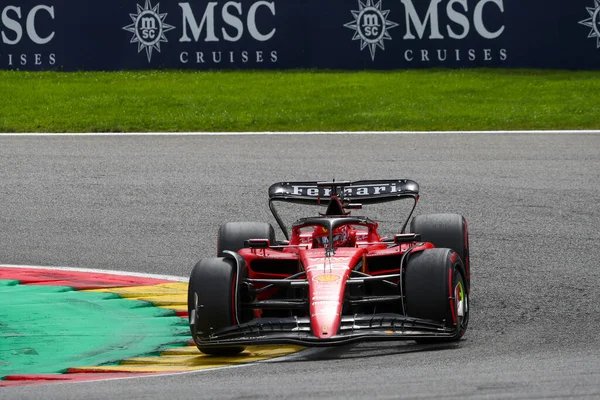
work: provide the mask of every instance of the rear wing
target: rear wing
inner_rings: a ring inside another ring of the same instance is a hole
[[[269,187],[269,207],[285,236],[289,241],[289,234],[285,225],[274,206],[274,202],[280,201],[291,203],[328,206],[332,199],[342,207],[341,213],[345,214],[343,209],[361,208],[363,204],[378,204],[408,198],[414,199],[414,204],[401,229],[403,234],[419,198],[419,184],[412,180],[402,179],[400,180],[375,180],[318,182],[319,181],[287,182],[275,183]]]
[[[342,181],[322,182],[312,181],[275,183],[269,187],[269,199],[302,204],[320,204],[327,205],[332,196],[336,196],[343,202],[356,202],[362,204],[373,204],[393,201],[408,197],[419,198],[419,186],[417,182],[405,179],[399,180],[382,180]]]

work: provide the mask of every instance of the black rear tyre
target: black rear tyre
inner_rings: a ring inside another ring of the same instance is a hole
[[[219,233],[218,232],[217,255],[220,257],[224,256],[223,251],[227,250],[236,252],[244,247],[244,241],[251,239],[268,239],[271,243],[275,243],[275,233],[271,224],[259,222],[230,222],[220,226]]]
[[[411,222],[411,232],[420,234],[423,241],[432,243],[437,248],[448,248],[453,250],[458,254],[462,261],[464,269],[464,278],[468,291],[470,287],[470,269],[469,244],[467,222],[463,216],[456,214],[429,214],[414,217]]]
[[[408,261],[405,272],[404,285],[406,312],[408,316],[422,319],[426,319],[456,327],[456,333],[453,337],[418,339],[418,343],[446,342],[459,340],[466,333],[469,316],[469,306],[468,293],[465,283],[465,279],[462,273],[462,262],[456,252],[447,248],[435,248],[422,251],[411,256]]]
[[[200,261],[193,269],[190,278],[188,289],[188,314],[191,320],[192,311],[195,307],[195,294],[197,297],[198,305],[196,319],[196,331],[202,336],[206,336],[220,329],[236,325],[236,308],[234,302],[234,293],[237,269],[233,260],[224,258],[211,258]],[[206,354],[224,356],[234,355],[243,351],[244,347],[237,346],[224,348],[207,348],[203,346],[198,346],[199,350]]]

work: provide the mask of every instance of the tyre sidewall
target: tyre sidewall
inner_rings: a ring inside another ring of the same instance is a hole
[[[430,320],[450,326],[458,326],[457,334],[449,340],[457,340],[464,335],[468,321],[468,296],[465,285],[465,281],[462,270],[462,262],[458,254],[451,249],[436,248],[425,250],[411,256],[406,267],[404,279],[404,290],[407,315],[411,317]],[[463,285],[465,299],[467,310],[462,321],[457,314],[455,294],[455,289],[459,282]],[[455,325],[457,322],[460,326]]]
[[[235,288],[236,268],[233,260],[225,258],[211,258],[200,261],[193,269],[190,278],[188,292],[188,310],[190,314],[195,305],[194,294],[198,296],[198,306],[196,318],[196,327],[201,336],[206,336],[220,329],[235,325],[236,320],[233,289]]]
[[[198,299],[198,304],[195,322],[196,330],[200,337],[205,337],[221,329],[236,325],[236,308],[234,302],[237,297],[235,293],[235,286],[237,270],[234,260],[226,258],[211,258],[200,261],[192,270],[188,287],[188,313],[191,319],[192,311],[195,307],[195,294]],[[213,348],[199,345],[197,337],[193,337],[199,350],[206,354],[218,356],[233,356],[243,351],[246,347],[236,346]]]

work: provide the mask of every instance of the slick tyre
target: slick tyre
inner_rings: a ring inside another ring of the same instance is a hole
[[[220,257],[224,256],[223,251],[227,250],[236,252],[244,247],[244,241],[251,239],[268,239],[271,243],[275,243],[275,235],[273,227],[269,223],[255,222],[229,222],[221,226],[218,233],[217,254]]]
[[[190,278],[188,289],[188,314],[191,322],[192,311],[197,310],[195,321],[196,329],[200,336],[206,336],[220,329],[236,325],[236,306],[234,302],[234,292],[236,284],[236,268],[233,260],[224,258],[211,258],[200,261],[193,269]],[[220,348],[208,348],[204,346],[198,345],[199,350],[206,354],[224,356],[230,356],[242,352],[245,348],[239,346]],[[196,297],[198,306],[196,309]]]
[[[468,291],[470,287],[470,270],[469,243],[467,223],[463,216],[456,214],[430,214],[415,216],[411,222],[411,232],[420,234],[423,241],[432,243],[437,248],[448,248],[453,250],[458,254],[462,261],[464,269],[464,277]]]
[[[462,270],[462,262],[456,252],[447,248],[435,248],[425,250],[410,257],[405,270],[404,285],[406,313],[411,317],[430,320],[456,328],[456,333],[451,337],[417,339],[418,343],[431,343],[457,341],[466,333],[469,317],[469,299]]]

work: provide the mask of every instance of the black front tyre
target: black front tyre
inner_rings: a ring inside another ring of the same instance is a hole
[[[456,333],[451,337],[430,338],[418,339],[418,343],[431,343],[448,342],[460,340],[466,332],[469,318],[469,298],[462,270],[462,261],[456,252],[447,248],[435,248],[425,250],[410,256],[406,268],[404,279],[404,286],[406,313],[411,317],[430,320],[452,326],[456,328]]]
[[[200,336],[207,336],[220,329],[236,325],[236,314],[237,310],[234,295],[237,269],[233,260],[224,258],[211,258],[200,261],[193,269],[190,278],[188,289],[188,314],[191,322],[192,310],[197,310],[195,321],[196,325],[196,330]],[[206,354],[222,356],[228,356],[235,355],[243,351],[244,347],[237,346],[222,348],[208,348],[204,346],[198,345],[199,350]],[[196,296],[198,305],[196,309]]]

